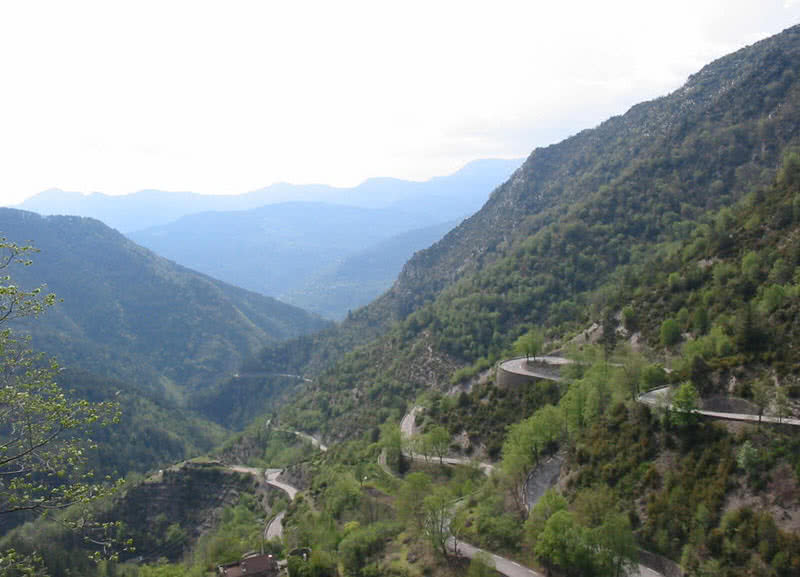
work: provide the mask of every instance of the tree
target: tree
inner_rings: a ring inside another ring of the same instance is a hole
[[[424,473],[416,472],[407,475],[398,492],[397,499],[397,509],[400,513],[402,518],[407,522],[412,522],[415,526],[417,530],[423,530],[425,519],[425,510],[423,505],[424,499],[431,491],[432,482],[429,476]]]
[[[402,434],[399,426],[393,423],[385,423],[381,428],[380,443],[386,455],[386,465],[395,471],[399,471],[402,464],[402,445],[403,443]]]
[[[748,303],[743,308],[737,316],[734,337],[736,345],[740,352],[745,353],[752,353],[761,351],[765,346],[768,340],[766,331],[763,329],[760,317],[753,307]]]
[[[628,346],[625,347],[623,357],[616,362],[622,365],[622,382],[624,389],[631,395],[631,400],[635,401],[639,393],[645,367],[647,363],[643,356]]]
[[[622,314],[623,326],[630,334],[638,330],[638,320],[636,314],[634,310],[631,306],[627,306],[622,309]]]
[[[754,467],[758,461],[758,451],[748,439],[741,447],[737,454],[737,462],[738,466],[749,474],[752,474]]]
[[[429,434],[416,434],[406,440],[407,451],[413,455],[422,455],[427,463],[434,450],[431,445],[431,438]]]
[[[501,468],[508,482],[519,513],[524,518],[526,514],[524,488],[528,476],[531,470],[538,464],[540,456],[547,451],[555,450],[565,430],[565,423],[563,411],[551,405],[545,405],[530,417],[511,426],[506,437],[502,451],[503,457]]]
[[[532,548],[535,548],[538,537],[548,520],[558,511],[567,510],[568,506],[567,500],[553,488],[546,491],[533,507],[528,518],[525,523],[525,536],[527,544]]]
[[[666,347],[670,347],[676,344],[680,341],[681,335],[680,327],[675,319],[669,318],[662,323],[660,330],[660,337],[662,345]]]
[[[534,328],[519,337],[514,343],[514,350],[519,354],[524,354],[526,357],[526,361],[530,361],[531,356],[535,362],[537,354],[538,356],[542,351],[544,343],[544,335],[540,328]]]
[[[606,308],[603,315],[602,324],[602,330],[600,338],[600,342],[603,348],[605,362],[607,362],[617,345],[617,330],[618,322],[611,308]]]
[[[694,312],[692,320],[692,327],[698,335],[703,335],[707,333],[710,327],[710,320],[707,308],[703,306],[699,306]]]
[[[612,577],[622,577],[628,574],[628,570],[635,566],[638,553],[636,542],[627,515],[620,513],[613,513],[608,515],[603,523],[596,531],[595,540],[597,544],[593,549],[597,555],[596,563],[599,567],[598,573]]]
[[[86,466],[87,460],[86,449],[93,447],[90,434],[94,426],[118,420],[118,406],[114,403],[91,403],[85,400],[72,399],[56,382],[58,367],[54,362],[46,362],[27,347],[27,341],[15,339],[8,327],[0,329],[0,460],[0,515],[23,511],[35,514],[54,509],[61,509],[78,503],[86,504],[112,490],[108,484],[96,481]],[[0,325],[20,317],[35,317],[57,301],[54,294],[44,294],[40,288],[26,291],[13,284],[9,275],[0,277]],[[36,250],[0,239],[0,271],[15,265],[27,266],[32,263],[26,256]],[[106,537],[113,529],[114,523],[92,524],[83,516],[72,524],[84,530],[84,537],[102,547],[106,553],[110,544]],[[3,560],[15,557],[14,551],[4,551]]]
[[[425,435],[428,437],[428,443],[432,451],[439,459],[441,464],[443,464],[443,459],[449,448],[451,438],[449,432],[444,427],[438,426],[434,426],[430,432]]]
[[[448,555],[447,542],[451,534],[450,528],[451,514],[452,496],[448,490],[444,487],[438,487],[428,496],[423,500],[423,506],[425,514],[424,529],[423,533],[435,551],[441,553],[445,558]]]
[[[783,387],[778,387],[775,394],[775,403],[776,411],[779,421],[787,417],[791,414],[791,408],[787,394]]]
[[[41,358],[13,339],[7,330],[0,333],[0,361],[3,371],[0,375],[0,412],[2,416],[2,427],[0,453],[0,514],[22,511],[40,512],[49,509],[58,509],[93,498],[102,488],[92,480],[92,472],[85,469],[86,460],[85,449],[93,446],[88,435],[90,426],[98,422],[106,423],[116,419],[115,406],[107,403],[92,404],[87,401],[70,399],[54,380],[58,367],[54,363],[40,367]]]
[[[686,381],[680,385],[673,395],[672,400],[674,411],[672,411],[671,416],[673,423],[680,427],[684,427],[693,424],[696,419],[696,414],[698,399],[698,394],[696,389],[690,381]]]
[[[760,379],[753,383],[751,387],[754,402],[758,409],[758,423],[760,425],[764,411],[769,406],[772,389],[766,380]]]
[[[549,518],[537,540],[534,550],[537,556],[548,569],[559,567],[568,575],[579,575],[589,564],[586,558],[588,551],[585,529],[578,524],[573,514],[566,510],[559,510]]]

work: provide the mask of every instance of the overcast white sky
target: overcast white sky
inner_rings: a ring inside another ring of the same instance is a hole
[[[525,156],[536,146],[549,144],[621,112],[639,101],[666,94],[709,61],[800,22],[800,0],[692,0],[454,1],[218,1],[1,1],[0,8],[0,202],[13,203],[49,187],[116,194],[147,188],[215,193],[241,193],[278,181],[353,185],[372,175],[417,179],[449,173],[475,158]]]

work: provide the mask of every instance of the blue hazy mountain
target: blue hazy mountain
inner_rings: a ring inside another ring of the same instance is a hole
[[[52,189],[39,193],[15,207],[45,215],[75,215],[95,218],[123,232],[130,232],[168,223],[186,215],[200,212],[246,210],[269,204],[293,201],[322,202],[372,208],[402,208],[416,205],[421,200],[428,199],[431,210],[442,211],[440,222],[474,212],[480,208],[493,188],[502,182],[521,164],[523,159],[482,159],[470,163],[452,175],[437,177],[421,182],[387,178],[371,178],[354,187],[342,188],[319,184],[301,185],[278,183],[242,195],[203,195],[190,192],[170,192],[158,190],[144,190],[125,195],[88,194]]]
[[[307,281],[304,285],[282,296],[282,300],[304,309],[335,320],[342,320],[348,313],[370,302],[379,295],[389,289],[407,260],[418,251],[429,247],[438,241],[451,229],[458,225],[459,221],[451,221],[423,228],[412,230],[392,237],[346,258],[340,263],[334,264]]]
[[[348,258],[395,236],[425,227],[441,224],[434,214],[305,202],[293,202],[268,205],[247,211],[209,212],[185,216],[172,223],[128,234],[132,240],[171,260],[243,288],[276,297],[301,290],[321,274],[342,263]],[[382,284],[390,284],[405,260],[421,247],[413,242],[406,255],[400,256],[401,263]],[[370,270],[361,270],[363,277],[370,277]],[[367,302],[381,291],[367,297]],[[326,305],[320,304],[318,308],[327,310]]]

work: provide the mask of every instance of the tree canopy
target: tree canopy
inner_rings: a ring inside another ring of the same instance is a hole
[[[34,514],[88,502],[107,493],[109,486],[104,480],[97,480],[87,468],[87,449],[92,448],[91,431],[94,426],[111,423],[118,419],[117,405],[112,402],[93,403],[73,398],[57,384],[58,366],[54,361],[48,361],[28,348],[26,339],[15,338],[7,323],[19,317],[36,316],[56,302],[55,295],[45,293],[39,288],[26,291],[12,283],[10,274],[0,277],[0,516],[22,511]],[[18,245],[3,238],[0,242],[0,270],[32,264],[27,255],[36,251],[32,247]],[[3,551],[2,559],[16,569],[29,565],[34,557],[16,555],[14,551]],[[95,539],[97,544],[106,547],[107,541]],[[98,526],[102,533],[109,528],[108,524]],[[83,518],[78,524],[88,526]]]

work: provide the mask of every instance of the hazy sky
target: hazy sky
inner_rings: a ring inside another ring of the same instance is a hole
[[[352,185],[372,175],[419,179],[451,172],[474,158],[525,156],[536,146],[549,144],[625,110],[637,101],[667,94],[708,61],[800,22],[800,0],[664,0],[482,1],[257,1],[57,1],[0,2],[0,202],[11,203],[50,187],[89,192],[124,193],[146,188],[214,193],[241,193],[279,181]]]

